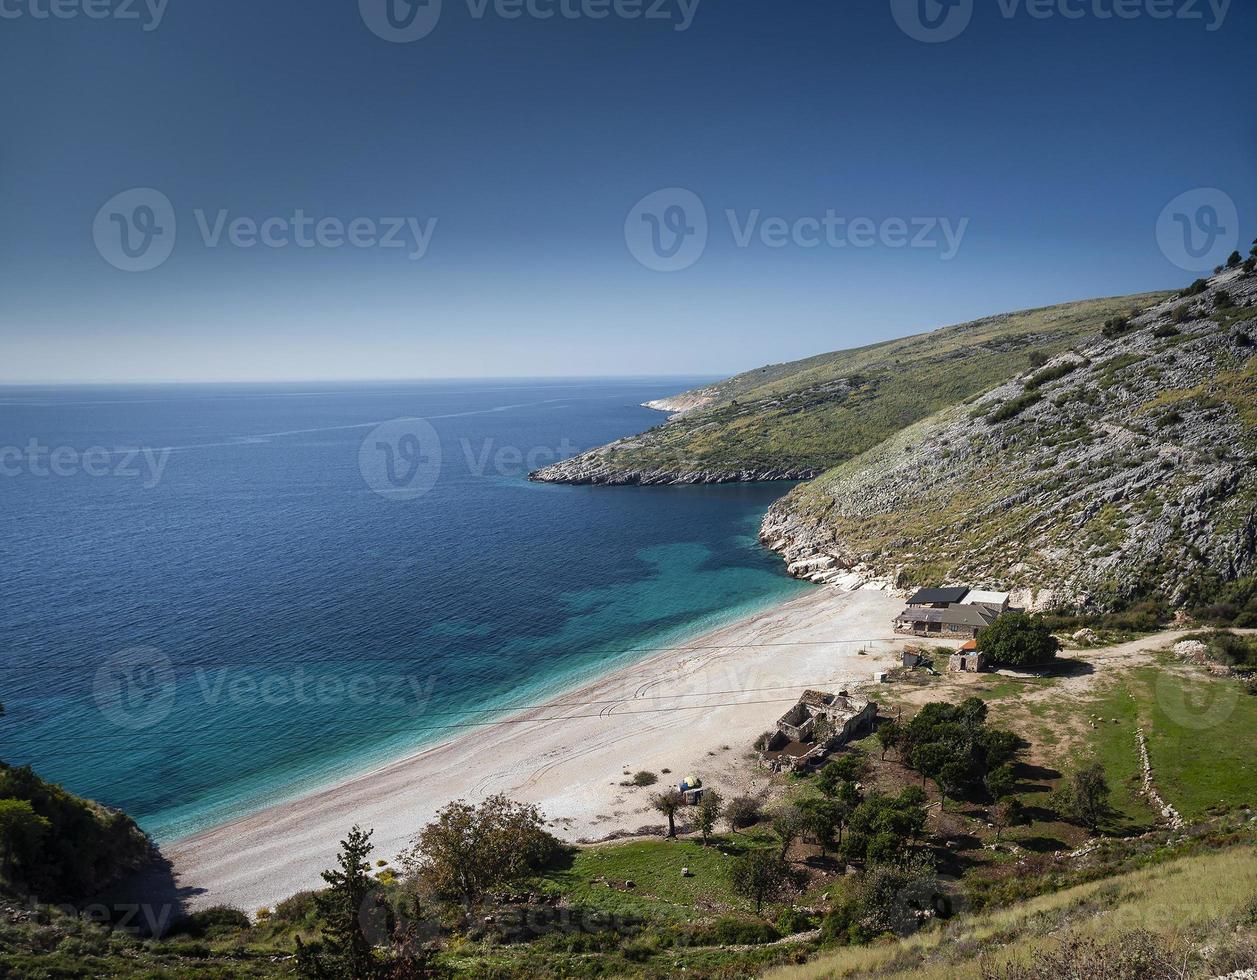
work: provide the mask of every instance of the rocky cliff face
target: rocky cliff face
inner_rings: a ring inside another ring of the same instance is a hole
[[[1084,604],[1102,608],[1150,592],[1178,601],[1203,580],[1245,577],[1257,568],[1257,279],[1237,271],[1214,278],[1202,294],[1162,302],[1133,319],[1115,318],[1106,333],[979,397],[918,423],[780,500],[766,515],[760,538],[784,557],[792,574],[819,582],[912,585],[962,581],[1011,589],[1031,607]]]

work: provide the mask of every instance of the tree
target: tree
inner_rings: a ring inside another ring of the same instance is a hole
[[[1111,791],[1102,767],[1096,762],[1074,772],[1066,785],[1058,794],[1060,805],[1066,814],[1093,832],[1099,827],[1100,823],[1111,811],[1109,802]]]
[[[800,802],[799,806],[804,816],[804,831],[814,839],[824,855],[833,846],[835,835],[840,832],[845,816],[845,805],[836,800],[822,797],[813,797]]]
[[[772,817],[772,829],[781,842],[781,858],[785,859],[790,847],[806,828],[808,823],[807,815],[798,805],[787,804],[776,810]]]
[[[1000,799],[992,809],[991,813],[996,832],[996,841],[1001,840],[1003,831],[1010,826],[1021,822],[1024,818],[1024,809],[1021,803],[1013,797],[1005,797]]]
[[[901,736],[901,728],[898,722],[893,720],[888,720],[880,725],[877,729],[875,736],[881,748],[881,757],[884,761],[888,749],[894,749],[899,743]]]
[[[823,795],[831,798],[837,795],[840,787],[845,783],[855,783],[865,777],[869,769],[869,763],[864,756],[851,753],[842,755],[826,764],[820,771],[817,778],[817,787]]]
[[[754,902],[757,916],[761,911],[764,903],[774,901],[782,894],[790,880],[789,869],[785,861],[773,851],[755,850],[749,852],[736,860],[731,871],[731,883],[735,893]]]
[[[994,662],[1010,666],[1030,666],[1051,662],[1059,649],[1059,643],[1041,617],[1018,613],[1005,613],[997,618],[994,623],[979,631],[977,641],[978,650],[987,654]]]
[[[370,875],[371,831],[362,831],[356,824],[340,844],[336,868],[321,872],[328,889],[316,894],[314,901],[322,926],[322,942],[314,947],[305,947],[298,941],[298,962],[303,974],[318,978],[343,978],[347,980],[370,980],[381,975],[381,965],[362,929],[362,912],[376,884]]]
[[[1229,256],[1226,264],[1228,269],[1233,269],[1237,267],[1242,263],[1243,259],[1240,252],[1236,250]]]
[[[999,801],[1014,794],[1018,781],[1010,764],[1004,763],[988,772],[984,780],[987,789],[994,800]]]
[[[411,875],[426,885],[437,898],[460,903],[470,918],[489,889],[508,886],[544,868],[558,851],[558,841],[544,829],[544,818],[535,806],[513,802],[500,794],[488,798],[477,807],[462,801],[453,802],[438,812],[436,820],[425,827],[402,857],[403,864]]]
[[[657,794],[651,797],[651,804],[654,809],[667,817],[668,823],[667,837],[671,839],[676,837],[675,818],[676,813],[684,804],[684,797],[677,790],[672,790]]]
[[[9,799],[0,799],[0,873],[7,882],[13,883],[15,874],[23,874],[37,861],[42,842],[51,827],[50,821],[35,812],[29,800]]]
[[[706,846],[720,816],[723,802],[718,792],[714,789],[706,789],[698,806],[697,823],[702,835],[703,844]]]

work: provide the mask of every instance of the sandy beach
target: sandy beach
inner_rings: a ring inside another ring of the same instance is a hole
[[[163,850],[173,867],[175,888],[190,909],[228,903],[252,912],[302,890],[321,886],[319,872],[333,863],[338,842],[354,823],[373,830],[377,857],[392,859],[443,804],[455,799],[478,800],[496,792],[539,805],[560,837],[570,841],[594,840],[656,824],[661,820],[647,805],[652,790],[622,786],[626,771],[671,769],[673,778],[691,772],[730,795],[765,785],[768,775],[746,759],[752,743],[807,687],[838,688],[871,682],[874,670],[888,667],[897,649],[889,627],[903,600],[879,591],[845,592],[825,587],[705,635],[559,696],[550,703],[469,732],[371,772],[167,845]]]

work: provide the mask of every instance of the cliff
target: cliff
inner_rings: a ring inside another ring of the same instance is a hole
[[[972,400],[922,420],[780,500],[765,517],[761,539],[785,558],[793,574],[821,582],[921,584],[974,581],[1015,591],[1032,606],[1077,605],[1105,608],[1148,593],[1181,603],[1210,583],[1252,575],[1257,568],[1257,346],[1257,277],[1238,270],[1215,277],[1202,293],[1160,301],[1134,318],[1115,318],[1096,336]]]

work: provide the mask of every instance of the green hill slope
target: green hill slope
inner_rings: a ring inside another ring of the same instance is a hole
[[[1104,977],[1116,980],[1183,980],[1226,976],[1257,965],[1257,929],[1254,924],[1254,897],[1257,893],[1257,855],[1251,847],[1236,847],[1218,853],[1194,856],[1066,890],[987,914],[957,920],[900,941],[823,955],[814,962],[769,973],[770,980],[810,980],[877,977],[887,980],[1059,980],[1066,977]]]
[[[865,451],[908,425],[984,391],[1098,332],[1106,319],[1159,301],[1164,293],[1085,301],[997,316],[871,346],[762,368],[651,405],[684,412],[661,426],[538,471],[532,478],[545,482],[625,484],[708,482],[811,477]]]
[[[951,407],[904,430],[779,501],[766,516],[762,537],[800,573],[819,581],[881,578],[903,585],[967,580],[1024,591],[1022,598],[1033,603],[1107,607],[1147,594],[1184,602],[1204,584],[1252,575],[1257,561],[1257,327],[1257,277],[1234,272],[1215,278],[1204,293],[1186,300],[1170,299],[1055,358],[1047,366],[1000,385],[969,404]]]

